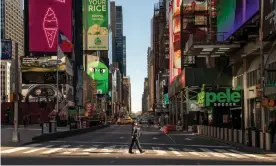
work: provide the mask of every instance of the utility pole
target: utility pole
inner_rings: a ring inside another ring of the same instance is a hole
[[[14,72],[14,77],[13,90],[16,97],[14,99],[14,128],[12,138],[12,142],[19,142],[20,140],[20,138],[18,130],[18,118],[19,96],[19,89],[20,79],[18,79],[19,77],[19,66],[18,59],[19,61],[18,52],[18,44],[16,41],[15,46],[15,55]]]
[[[261,102],[262,102],[265,96],[265,64],[263,46],[263,29],[264,11],[264,0],[261,0],[260,21],[259,37],[260,43],[260,56],[261,60],[260,71],[260,80],[261,90],[260,88],[261,94]],[[261,124],[262,132],[265,132],[265,111],[263,106],[261,106]]]

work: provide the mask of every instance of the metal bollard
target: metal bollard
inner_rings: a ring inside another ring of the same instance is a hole
[[[256,132],[254,131],[252,131],[252,147],[256,147]]]
[[[266,148],[264,146],[264,133],[262,132],[260,132],[260,148],[262,149]]]
[[[242,130],[238,130],[239,143],[241,143],[242,145],[243,141],[243,131]]]
[[[217,127],[215,127],[213,128],[214,132],[213,137],[216,137],[217,135]]]
[[[210,138],[211,134],[211,128],[212,127],[208,126],[208,135]]]
[[[221,128],[217,127],[217,133],[216,138],[220,138],[220,129]]]
[[[213,133],[214,133],[213,131],[213,127],[209,127],[212,128],[210,130],[211,132],[210,136],[213,137]]]
[[[224,128],[220,128],[220,139],[223,139],[224,132]]]
[[[224,128],[224,140],[228,141],[228,128]]]
[[[270,151],[271,149],[271,134],[269,133],[265,133],[265,143],[266,147],[265,145],[265,150]]]
[[[233,130],[232,129],[228,129],[228,141],[232,142],[232,132]]]
[[[237,131],[238,133],[237,129],[234,129],[233,135],[233,139],[236,144],[237,142],[237,136],[238,135]]]

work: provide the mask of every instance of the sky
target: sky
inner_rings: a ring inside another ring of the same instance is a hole
[[[123,10],[123,32],[126,37],[126,49],[127,69],[127,73],[130,77],[131,81],[132,112],[137,112],[142,110],[142,97],[144,85],[144,78],[147,77],[147,48],[150,47],[151,23],[151,19],[153,15],[154,7],[154,3],[158,2],[158,0],[115,0],[116,6],[122,6]]]

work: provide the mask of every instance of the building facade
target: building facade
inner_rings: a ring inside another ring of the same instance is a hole
[[[123,80],[123,94],[122,96],[123,100],[123,104],[127,113],[130,114],[131,112],[131,88],[130,77],[125,77],[124,75]]]
[[[10,73],[11,63],[9,62],[1,62],[1,101],[4,102],[9,102],[10,100],[9,95],[10,97],[11,90],[10,77]]]

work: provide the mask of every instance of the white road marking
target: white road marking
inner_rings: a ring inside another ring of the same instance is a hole
[[[120,152],[125,154],[128,153],[129,147],[126,145],[122,145],[124,146],[121,146],[119,150]]]
[[[199,153],[193,149],[185,148],[183,148],[184,151],[190,153],[190,154],[202,157],[210,157],[202,153]]]
[[[178,156],[183,156],[179,151],[179,150],[172,147],[167,148],[173,153]]]
[[[92,148],[88,148],[83,150],[84,151],[76,154],[78,155],[88,155],[92,152],[96,150],[99,146],[100,145],[93,145]]]
[[[33,149],[25,152],[23,153],[27,154],[39,151],[43,150],[47,148],[53,147],[55,145],[47,145],[47,146],[40,148]]]
[[[249,158],[245,156],[244,156],[234,153],[230,153],[226,150],[222,149],[215,149],[213,150],[223,154],[238,158]]]
[[[34,147],[40,146],[42,144],[33,144],[26,146],[22,147],[18,147],[6,150],[2,151],[1,150],[1,154],[5,153],[6,154],[13,153],[19,151],[28,149]]]
[[[120,139],[124,139],[124,137],[120,137]]]
[[[110,146],[108,147],[104,147],[104,149],[102,149],[101,153],[106,154],[110,154],[112,151],[113,153],[113,151],[116,146]]]
[[[254,158],[263,159],[270,160],[274,160],[268,157],[265,157],[252,154],[249,154],[235,150],[231,149],[228,150],[236,153],[241,154],[242,154],[242,155]]]
[[[198,148],[204,152],[207,152],[216,157],[224,158],[228,156],[222,155],[224,154],[217,153],[205,148]]]
[[[187,138],[184,139],[187,140],[191,140],[193,139]]]
[[[159,138],[154,137],[151,139],[157,140]]]
[[[54,148],[50,150],[44,152],[41,154],[50,154],[58,151],[63,149],[64,148],[70,147],[72,145],[63,145],[58,148]]]
[[[65,149],[67,150],[61,154],[67,155],[65,154],[72,154],[70,153],[75,152],[84,146],[85,145],[80,145],[76,148]]]
[[[129,145],[129,143],[115,142],[95,142],[91,141],[93,142],[81,141],[49,141],[52,143],[71,143],[88,144],[110,144],[115,145],[113,144],[122,145]],[[203,145],[185,145],[185,147],[197,147],[214,148],[231,148],[231,146],[219,146]],[[164,144],[148,143],[141,143],[141,145],[145,145],[162,146],[183,146],[183,144]]]
[[[153,151],[157,153],[157,155],[163,155],[167,154],[167,152],[163,150],[162,151],[160,147],[152,147]]]

